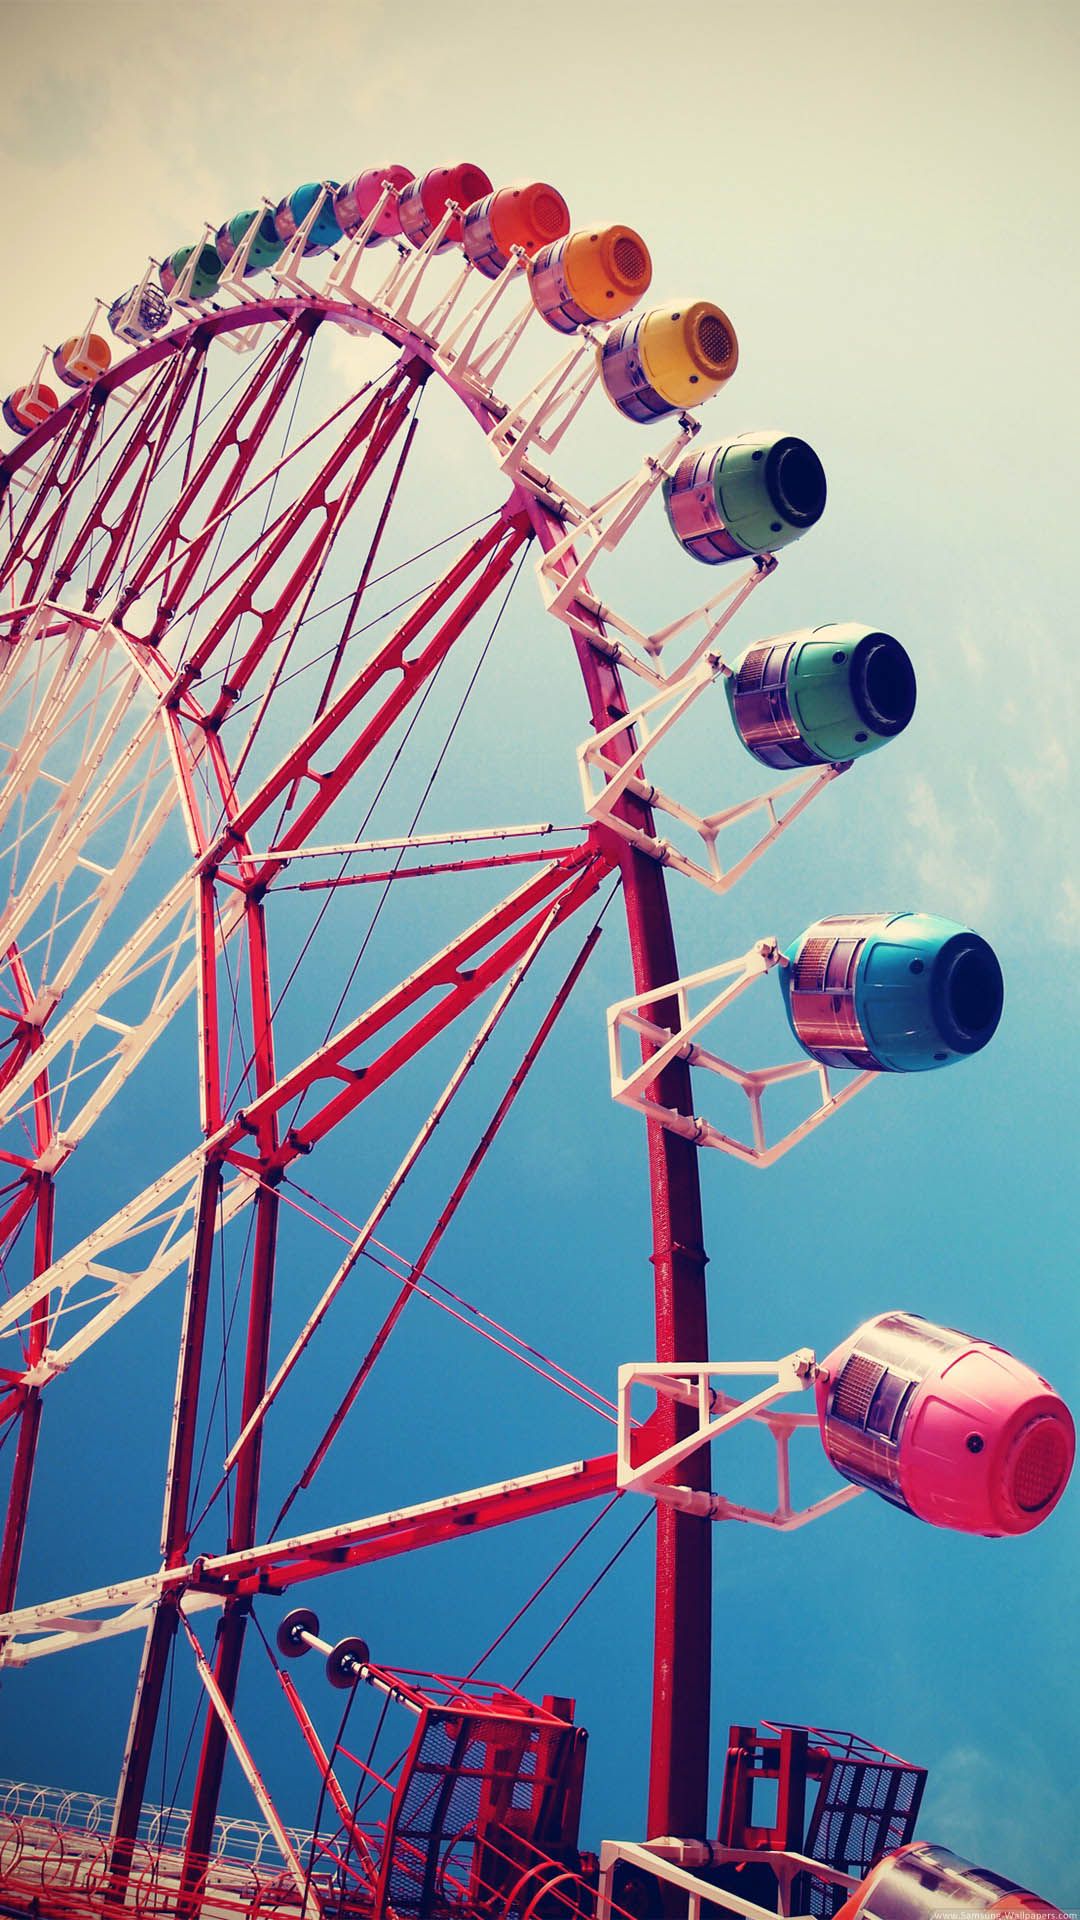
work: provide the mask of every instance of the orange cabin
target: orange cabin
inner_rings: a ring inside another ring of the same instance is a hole
[[[58,396],[51,388],[39,383],[32,383],[14,390],[4,401],[0,409],[4,422],[12,431],[21,436],[27,435],[48,418],[59,405]]]
[[[474,203],[466,211],[463,228],[463,245],[467,258],[485,276],[494,279],[510,263],[515,247],[531,258],[541,246],[555,242],[570,232],[569,210],[561,194],[549,184],[533,182],[505,187]]]
[[[91,383],[107,370],[111,363],[111,351],[107,340],[99,334],[93,333],[67,340],[52,354],[52,364],[57,377],[68,386],[77,388]]]
[[[653,265],[643,238],[628,226],[613,225],[593,230],[581,229],[538,250],[529,266],[530,293],[535,307],[549,325],[567,334],[596,321],[617,319],[630,311],[649,288]]]

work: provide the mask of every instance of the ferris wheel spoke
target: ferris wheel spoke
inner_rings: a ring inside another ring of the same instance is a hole
[[[49,826],[47,814],[33,824],[46,830],[28,873],[0,917],[0,943],[5,947],[22,938],[50,894],[63,890],[77,868],[104,883],[123,884],[132,861],[130,850],[115,866],[93,859],[94,838],[122,812],[133,812],[137,832],[142,804],[150,804],[152,822],[155,813],[150,797],[171,767],[157,714],[138,724],[102,778],[94,785],[107,751],[112,748],[141,683],[138,673],[128,675],[84,762],[66,784]],[[165,812],[175,803],[175,791],[171,789]]]
[[[259,867],[258,882],[264,884],[291,853],[298,850],[446,656],[502,582],[529,532],[520,514],[494,521],[459,557],[341,693],[315,719],[275,769],[246,801],[240,803],[230,820],[230,835],[248,835],[277,800],[305,781],[314,784],[314,793],[285,830],[278,833],[269,859]],[[314,759],[384,677],[391,676],[393,688],[371,720],[357,734],[350,733],[347,745],[332,768],[315,774]],[[408,660],[405,653],[419,641],[426,628],[449,607],[435,633]],[[448,605],[463,587],[462,597],[453,608]],[[472,585],[469,578],[482,568]]]
[[[98,1588],[0,1614],[0,1665],[15,1666],[79,1644],[90,1644],[99,1628],[120,1632],[145,1629],[148,1609],[160,1602],[208,1607],[226,1605],[269,1590],[276,1592],[346,1567],[366,1565],[617,1493],[617,1453],[611,1452],[573,1460],[521,1475],[276,1541],[203,1557]],[[82,1633],[72,1623],[86,1621]]]
[[[179,882],[61,1018],[41,1030],[38,1052],[10,1062],[0,1082],[3,1093],[2,1115],[9,1118],[30,1091],[35,1077],[69,1052],[72,1058],[95,1027],[122,1040],[122,1061],[96,1089],[96,1111],[102,1111],[123,1078],[127,1077],[189,997],[195,984],[195,923],[189,882]],[[149,996],[149,1009],[141,1020],[129,1018],[120,1024],[106,1012],[110,1002],[126,994],[137,981],[142,981]],[[76,970],[70,964],[54,979],[52,991],[38,997],[43,1017],[58,1000],[66,975]],[[85,1113],[77,1124],[69,1121],[66,1138],[73,1142],[83,1137],[96,1114]],[[227,938],[233,927],[225,924],[220,939]],[[189,949],[191,957],[181,966],[182,957]]]
[[[161,604],[150,638],[157,641],[182,603],[223,515],[236,503],[245,479],[301,370],[317,317],[304,314],[278,335],[180,492],[176,500],[140,554],[138,566],[133,567],[117,603],[116,617],[122,620],[129,605],[143,595],[156,579],[163,577]],[[187,537],[184,528],[215,476],[221,481],[200,528]],[[232,463],[221,480],[221,472],[230,456]],[[260,398],[263,404],[250,420]]]
[[[127,436],[110,471],[100,482],[73,539],[60,558],[47,593],[56,598],[73,579],[81,563],[92,564],[94,544],[103,541],[106,551],[87,587],[87,606],[91,611],[99,599],[112,566],[137,521],[150,480],[165,455],[193,393],[205,359],[206,343],[194,342],[167,362],[145,397],[141,393],[132,404]],[[36,571],[37,580],[44,578],[44,570]]]
[[[0,589],[12,580],[19,565],[29,561],[35,527],[46,515],[36,542],[37,564],[30,564],[26,584],[27,598],[35,595],[50,555],[61,537],[64,521],[74,489],[84,473],[105,420],[104,410],[88,395],[83,405],[74,409],[33,487],[20,521],[11,527],[10,550],[0,568]],[[0,499],[5,490],[0,483]]]
[[[411,397],[428,371],[420,362],[395,370],[347,430],[270,540],[265,543],[255,562],[183,663],[177,684],[184,689],[203,676],[212,659],[231,643],[227,674],[215,704],[208,711],[208,724],[218,726],[244,691],[280,631],[321,570],[344,523],[406,416]],[[310,527],[314,527],[289,576],[264,614],[255,612],[255,596],[292,546]],[[239,623],[253,617],[258,629],[234,659],[232,652]],[[329,490],[340,477],[342,485],[333,499]]]

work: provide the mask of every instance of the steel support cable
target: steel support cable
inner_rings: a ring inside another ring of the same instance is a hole
[[[559,1388],[588,1409],[610,1420],[615,1418],[551,1372],[434,1296],[410,1277],[401,1288],[307,1466],[291,1490],[276,1518],[268,1538],[273,1539],[299,1493],[309,1487],[347,1415],[371,1373],[410,1298],[419,1297],[440,1308],[454,1319],[549,1383]],[[401,1277],[384,1262],[366,1252],[364,1256],[397,1280]]]
[[[598,1574],[558,1625],[532,1660],[513,1683],[515,1691],[519,1689],[524,1681],[596,1590],[618,1560],[653,1516],[653,1508],[650,1504],[641,1518]]]
[[[385,792],[439,677],[446,658],[445,653],[436,666],[413,710],[410,720],[354,836],[358,838],[363,834]],[[328,893],[327,899],[319,910],[272,1008],[272,1019],[276,1019],[285,997],[292,985],[330,906],[332,896]],[[253,1063],[253,1056],[248,1056],[237,1086],[223,1109],[227,1115],[241,1096]],[[349,858],[346,854],[338,871],[341,876],[345,874]],[[332,1020],[324,1035],[324,1043],[332,1029]],[[424,588],[410,598],[417,598],[429,589]]]
[[[374,814],[433,690],[444,662],[440,661],[416,705],[404,734],[361,822],[355,837],[361,837]],[[273,1006],[272,1019],[276,1021],[286,995],[294,983],[300,968],[312,945],[332,901],[332,893],[328,892],[326,900],[318,911]],[[248,1055],[236,1086],[224,1105],[224,1117],[228,1117],[237,1102],[242,1097],[254,1063],[254,1055]],[[344,876],[348,864],[349,856],[344,856],[338,874]],[[333,1021],[324,1033],[324,1044],[332,1029]]]
[[[190,1756],[195,1734],[203,1713],[203,1703],[202,1696],[196,1692],[195,1703],[185,1743],[175,1772],[172,1791],[163,1825],[166,1831],[176,1809],[180,1794],[183,1778]],[[172,1646],[175,1654],[175,1635]]]
[[[267,526],[281,471],[281,462],[287,450],[305,381],[310,358],[305,354],[295,389],[279,457],[264,510],[260,532],[254,546],[258,546],[266,536]],[[239,633],[240,622],[236,621],[228,655],[222,677],[223,685],[227,680],[233,664]],[[196,603],[196,609],[214,588],[207,589]],[[226,514],[222,524],[222,533],[228,527],[229,518]]]
[[[101,540],[108,532],[107,525],[103,522],[91,536],[87,548],[85,563],[88,580],[91,570],[95,552]],[[96,496],[100,489],[101,481],[101,465],[104,449],[100,446],[93,464],[93,478],[90,485]],[[56,584],[55,576],[45,597],[49,599]]]
[[[529,548],[525,542],[498,609],[433,768],[424,788],[408,829],[409,835],[414,833],[437,779],[521,574]],[[353,983],[390,892],[389,880],[384,886],[325,1032],[323,1044],[329,1039]],[[296,1126],[305,1095],[301,1093],[284,1129],[286,1133]],[[449,654],[445,654],[428,683],[428,690],[433,689],[439,670]],[[406,851],[402,848],[394,865],[394,872],[401,865]],[[342,868],[343,874],[351,856],[347,856]],[[364,824],[372,816],[370,810]]]
[[[379,585],[467,533],[495,519],[501,510],[497,509],[468,523],[369,582],[369,588]],[[437,584],[437,575],[356,629],[351,637],[355,640],[430,592]],[[297,680],[333,656],[336,643],[279,679],[279,690]],[[347,595],[308,615],[300,625],[305,626],[336,610],[351,597]],[[252,710],[257,703],[254,698],[237,705],[232,711],[231,718],[235,719]]]
[[[386,1247],[385,1251],[411,1274],[406,1290],[433,1305],[466,1327],[593,1412],[614,1424],[617,1414],[615,1403],[528,1342],[433,1278],[427,1270]],[[351,1244],[350,1239],[291,1198],[283,1189],[290,1184],[317,1204],[321,1204],[307,1191],[285,1177],[276,1190],[281,1201],[341,1242]],[[273,1538],[300,1490],[306,1488],[325,1455],[325,1438],[285,1501],[267,1538]],[[225,1487],[237,1459],[230,1461],[189,1532],[193,1535]],[[402,1272],[365,1249],[362,1255],[400,1285]],[[440,1299],[419,1283],[424,1279],[448,1300]],[[328,1431],[333,1439],[340,1423],[337,1414]],[[458,1302],[466,1312],[458,1312],[448,1301]],[[200,1463],[200,1476],[205,1458],[205,1441]]]
[[[354,835],[356,839],[361,838],[382,799],[438,680],[449,654],[445,652],[431,674],[413,710],[403,735]],[[328,891],[326,900],[316,914],[283,986],[276,997],[272,1011],[272,1019],[276,1020],[284,999],[294,982],[332,902],[333,894]],[[377,905],[344,989],[323,1035],[324,1046],[330,1036],[389,891],[389,882]],[[252,1066],[253,1056],[249,1056],[238,1084],[225,1106],[226,1117],[240,1098]],[[339,869],[339,877],[346,873],[351,855],[345,854]],[[302,1094],[288,1124],[294,1126]],[[424,799],[414,818],[412,832],[424,803]],[[433,774],[425,793],[425,800],[435,779]],[[489,645],[498,622],[498,617],[488,640]],[[438,764],[445,755],[447,740]],[[520,564],[514,580],[520,575]],[[522,553],[523,561],[527,546]]]
[[[340,637],[334,649],[332,659],[313,716],[316,722],[325,710],[346,648],[352,636],[353,625],[364,595],[371,583],[370,576],[390,515],[401,479],[419,424],[420,406],[427,386],[421,384],[415,391],[412,403],[412,413],[406,433],[354,592]],[[297,623],[296,631],[306,622],[306,612]]]
[[[186,453],[184,474],[181,480],[181,489],[185,485],[189,474],[195,441],[202,423],[202,405],[205,395],[208,371],[207,357],[203,354],[198,386],[193,407],[190,428],[174,452],[179,453],[182,447]],[[126,542],[127,551],[122,560],[115,582],[115,591],[122,595],[127,574],[136,557],[132,549],[138,533],[139,514],[133,518],[130,534]],[[156,463],[151,456],[140,484],[141,492],[140,513],[148,498],[151,484],[160,477],[167,462]]]
[[[369,588],[382,584],[463,535],[497,518],[503,510],[498,507],[472,520],[388,569],[383,573],[373,577],[367,584]],[[352,594],[345,594],[306,617],[302,624],[310,624],[343,606],[352,598]],[[327,658],[332,649],[328,649],[311,664]],[[360,633],[368,629],[362,628],[356,631]]]
[[[220,547],[220,536],[227,530],[231,513],[247,503],[268,481],[273,480],[275,490],[280,475],[288,464],[309,446],[323,432],[341,418],[342,414],[368,391],[370,383],[331,414],[303,440],[298,442],[287,455],[284,451],[299,399],[299,388],[294,399],[293,408],[282,445],[282,451],[274,465],[246,492],[209,520],[202,531],[208,534],[219,521],[219,546],[212,563],[211,572],[216,564]],[[268,521],[272,503],[273,491],[264,512],[263,524],[259,532],[228,565],[221,574],[211,578],[210,582],[186,611],[184,617],[190,621],[199,610],[256,551],[268,535],[276,533],[292,509],[287,502],[272,522]],[[318,610],[298,623],[298,627],[309,623],[342,602],[332,602],[330,608]],[[248,710],[257,703],[253,700],[233,707],[230,714],[231,719]],[[179,562],[175,559],[152,578],[156,581],[171,570]],[[306,361],[301,377],[301,385],[306,365]],[[162,592],[168,590],[167,583]]]
[[[204,366],[207,346],[194,341],[189,364],[179,353],[167,367],[168,378],[162,382],[160,391],[166,402],[152,414],[148,407],[149,428],[145,417],[143,424],[145,436],[130,463],[134,475],[130,492],[116,510],[118,518],[111,524],[101,515],[89,539],[86,561],[88,601],[100,597],[91,572],[94,555],[102,538],[114,539],[137,500],[141,509],[160,454],[178,426],[187,404],[197,365]],[[118,462],[105,485],[116,485],[118,470],[120,480],[126,480],[128,470]],[[143,473],[137,474],[137,465],[144,453],[146,457]],[[121,463],[135,440],[133,435],[121,457]],[[82,565],[83,555],[79,551],[76,564]],[[67,578],[74,578],[74,570]]]
[[[483,1321],[493,1331],[487,1334],[479,1325],[474,1329],[501,1347],[502,1341],[495,1336],[503,1335],[555,1374],[562,1376],[562,1380],[553,1379],[552,1384],[560,1385],[567,1381],[570,1388],[581,1388],[581,1393],[591,1397],[583,1403],[612,1422],[616,1419],[616,1403],[570,1371],[562,1367],[549,1356],[434,1277],[426,1267],[407,1258],[372,1236],[371,1242],[398,1263],[397,1268],[365,1249],[364,1257],[399,1282],[403,1279],[402,1269],[410,1278],[420,1296],[460,1319],[470,1316],[466,1324]],[[336,1230],[282,1193],[282,1200],[343,1243],[350,1244],[350,1237]],[[317,1198],[286,1176],[281,1186],[291,1186],[312,1200]],[[454,1308],[427,1293],[420,1282],[425,1282],[449,1302],[455,1302]],[[455,1313],[455,1306],[464,1310],[461,1314]]]
[[[256,355],[253,361],[244,366],[218,399],[207,410],[201,423],[206,424],[231,396],[242,382],[254,375],[276,343],[276,339],[271,339]],[[127,565],[132,564],[153,540],[169,518],[170,507],[157,521],[131,556]],[[179,455],[192,445],[192,437],[188,436],[184,443],[173,448],[162,463],[158,471],[159,478]],[[204,360],[204,378],[207,365]],[[186,482],[186,478],[181,484],[181,489]]]
[[[373,473],[390,441],[380,444],[380,436],[385,434],[386,419],[400,403],[396,380],[384,390],[380,409],[374,417],[355,471],[332,508],[324,549],[317,562],[265,690],[256,703],[257,710],[231,775],[234,786],[238,784],[270,703],[278,687],[311,602],[319,588],[338,539],[355,504],[366,486],[365,468],[371,460],[373,445],[379,449],[369,471]],[[416,411],[424,387],[418,386],[405,404],[414,408],[404,447],[353,600],[357,609],[365,587],[365,574],[374,558],[405,458],[410,450],[417,422]],[[299,776],[287,793],[273,837],[276,841],[299,784]],[[320,717],[336,668],[335,664],[312,724]],[[342,650],[348,639],[348,623],[339,645]],[[395,423],[394,434],[400,426],[400,420]],[[226,823],[223,815],[218,829]]]
[[[272,339],[237,376],[223,393],[206,411],[201,424],[206,424],[231,396],[242,382],[254,375],[277,341]],[[132,554],[127,564],[132,565],[153,541],[165,525],[173,508],[169,507],[154,524],[138,547]],[[159,478],[183,450],[193,448],[193,436],[189,436],[181,446],[175,447],[162,463],[158,474]],[[308,439],[314,438],[336,419],[359,395],[354,395],[343,407],[327,417]],[[190,473],[190,464],[186,462],[185,471],[179,490],[182,494]],[[175,561],[175,554],[167,564],[165,571],[170,570]],[[153,585],[159,575],[155,574],[147,586]],[[293,453],[301,451],[299,446]]]
[[[174,549],[169,559],[140,586],[135,597],[140,597],[160,580],[165,580],[162,595],[169,591],[169,577],[184,561],[199,540],[207,540],[219,521],[226,521],[242,507],[246,506],[271,480],[276,482],[283,470],[369,393],[372,382],[368,382],[322,420],[286,453],[287,435],[277,459],[261,476],[213,512],[200,529],[184,542],[180,554]],[[267,515],[264,514],[263,526],[258,536],[229,566],[225,573],[200,595],[199,605],[255,550],[267,533]],[[166,513],[140,547],[141,552],[161,530],[168,518]],[[275,529],[289,509],[287,505],[271,525]],[[234,444],[240,448],[239,436]]]
[[[371,1252],[367,1242],[357,1250],[400,1282],[400,1290],[317,1447],[280,1510],[270,1534],[272,1539],[300,1491],[308,1488],[411,1297],[417,1293],[545,1379],[612,1422],[616,1417],[615,1404],[555,1363],[537,1349],[439,1283],[431,1281],[448,1299],[439,1299],[418,1283],[429,1278],[427,1263],[443,1237],[514,1100],[588,960],[600,934],[602,919],[617,889],[613,888],[539,1027],[505,1093],[441,1213],[417,1261],[408,1263],[372,1234],[368,1238],[406,1268],[405,1278]],[[488,1031],[480,1030],[484,1045],[496,1020],[538,953],[543,940],[538,940],[496,1004]],[[553,927],[551,916],[541,931],[544,940]],[[447,1302],[454,1299],[468,1311],[463,1314]],[[356,1228],[357,1238],[365,1230]],[[413,1167],[406,1167],[405,1179]],[[287,1204],[294,1204],[282,1193]]]
[[[540,1583],[536,1586],[508,1623],[477,1659],[462,1678],[466,1681],[473,1679],[487,1661],[562,1570],[622,1497],[621,1490],[613,1495],[587,1525]]]
[[[250,1255],[254,1224],[254,1213],[249,1210],[246,1235],[243,1250],[237,1268],[237,1278],[228,1323],[228,1327],[206,1423],[206,1427],[191,1496],[192,1507],[199,1496],[219,1396],[227,1369],[228,1353],[244,1276]],[[227,1484],[223,1478],[215,1486],[205,1504],[186,1528],[186,1538],[190,1543]],[[224,1286],[224,1236],[220,1225],[217,1236],[220,1252],[222,1290]],[[219,1214],[223,1203],[223,1196],[219,1194],[218,1203]],[[231,1528],[231,1500],[227,1509]]]

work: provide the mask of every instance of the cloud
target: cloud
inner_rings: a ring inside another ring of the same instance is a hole
[[[994,892],[991,860],[986,857],[997,837],[996,822],[980,806],[977,796],[969,787],[966,806],[962,812],[952,805],[946,810],[928,779],[919,775],[910,791],[906,817],[917,848],[916,865],[921,901],[930,910],[950,909],[975,923],[986,918]],[[977,820],[980,831],[974,835],[969,829]]]
[[[975,1863],[1016,1880],[1049,1900],[1075,1898],[1075,1852],[1070,1836],[1073,1830],[1069,1798],[1038,1748],[1023,1741],[1024,1754],[1011,1751],[1005,1764],[974,1746],[958,1745],[947,1751],[933,1768],[919,1822],[919,1835],[948,1847]]]
[[[1077,862],[1070,848],[1076,811],[1071,743],[1080,724],[1073,664],[1063,637],[1029,612],[1005,625],[1000,616],[978,623],[979,645],[970,638],[972,627],[962,629],[961,651],[969,670],[961,708],[950,714],[939,704],[931,775],[919,775],[908,789],[905,814],[915,844],[902,849],[907,872],[914,860],[924,906],[979,922],[1030,919],[1053,946],[1080,947],[1080,887],[1070,875]]]

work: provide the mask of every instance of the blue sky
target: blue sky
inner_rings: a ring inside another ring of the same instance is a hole
[[[499,179],[551,177],[581,218],[627,219],[649,239],[657,290],[717,298],[740,333],[740,372],[703,418],[706,437],[774,421],[816,445],[830,477],[827,514],[732,628],[732,643],[831,619],[867,620],[899,635],[917,666],[920,706],[906,736],[847,776],[727,900],[671,882],[681,962],[689,972],[834,911],[915,906],[969,920],[995,944],[1006,974],[1006,1015],[990,1050],[954,1072],[880,1085],[769,1175],[703,1158],[713,1357],[827,1349],[870,1312],[897,1305],[985,1334],[1033,1363],[1076,1403],[1074,991],[1080,925],[1071,752],[1078,724],[1068,573],[1077,426],[1073,360],[1076,16],[1065,7],[777,5],[764,15],[690,1],[666,22],[637,4],[603,18],[567,6],[400,10],[368,6],[259,7],[98,7],[90,44],[77,7],[5,5],[0,19],[11,76],[3,132],[10,293],[1,330],[4,391],[26,379],[40,351],[202,224],[325,172],[341,178],[392,154],[419,169],[466,152]],[[868,1498],[790,1540],[725,1526],[715,1533],[714,1739],[721,1753],[728,1722],[766,1716],[847,1726],[932,1768],[920,1832],[1068,1904],[1077,1903],[1075,1653],[1066,1600],[1076,1576],[1074,1497],[1022,1542],[967,1541],[921,1527]],[[437,1277],[611,1393],[618,1363],[647,1353],[650,1328],[643,1136],[607,1098],[602,1010],[628,990],[626,947],[612,912],[599,952],[498,1150],[440,1252]],[[417,1302],[299,1524],[315,1525],[606,1448],[607,1429]],[[25,1601],[153,1567],[180,1289],[163,1290],[51,1391]],[[578,816],[573,760],[584,712],[562,631],[540,612],[528,563],[423,820],[427,827]],[[311,1596],[333,1637],[361,1629],[388,1662],[464,1670],[585,1523],[581,1513],[350,1577]],[[643,1832],[651,1579],[647,1529],[531,1678],[538,1690],[574,1693],[591,1736],[585,1839]],[[6,1678],[0,1697],[0,1771],[108,1791],[116,1775],[135,1645],[121,1639]],[[67,1170],[61,1245],[117,1198],[134,1134],[150,1177],[189,1140],[193,1045],[186,1029]],[[460,1034],[304,1173],[335,1207],[360,1219],[465,1043]],[[498,504],[498,482],[468,426],[433,394],[399,544],[402,556]],[[388,1282],[373,1270],[269,1442],[268,1483],[315,1438]],[[509,1015],[504,1052],[463,1099],[463,1120],[387,1227],[390,1244],[414,1252],[543,1001]],[[657,507],[619,558],[618,589],[642,625],[675,617],[713,582],[673,548]],[[675,756],[694,803],[717,806],[755,789],[716,694],[694,709]],[[432,907],[396,898],[356,989],[358,1006],[431,946],[430,927],[484,904],[479,882]],[[513,1679],[637,1519],[625,1500],[507,1645],[503,1677]],[[568,485],[600,491],[662,436],[634,432],[597,397],[565,452]],[[287,1226],[281,1343],[337,1254],[297,1217]],[[256,1748],[292,1817],[303,1820],[307,1786],[255,1681],[243,1699]],[[343,906],[313,1002],[330,998],[365,925],[360,900]],[[363,350],[339,341],[319,362],[313,406],[355,383]],[[441,688],[415,758],[434,751],[483,638]],[[780,1050],[785,1030],[772,986],[759,988],[747,1038]],[[408,767],[380,817],[388,834],[411,812]],[[303,1044],[302,1009],[282,1045]],[[281,914],[281,953],[299,934]],[[811,1491],[829,1484],[811,1455]]]

